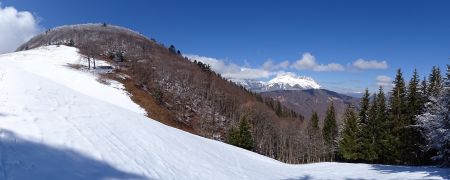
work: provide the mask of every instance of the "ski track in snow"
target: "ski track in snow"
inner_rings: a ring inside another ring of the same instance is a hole
[[[320,163],[301,165],[290,165],[235,147],[216,141],[207,139],[163,125],[144,116],[145,111],[133,102],[122,89],[122,85],[116,82],[109,86],[99,83],[93,73],[67,68],[66,63],[81,63],[76,48],[49,46],[32,50],[8,54],[0,56],[0,179],[114,179],[286,179],[450,179],[450,170],[431,167],[414,167],[337,163]]]

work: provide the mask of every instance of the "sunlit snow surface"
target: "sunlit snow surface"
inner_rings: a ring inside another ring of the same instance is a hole
[[[219,142],[199,137],[161,124],[144,116],[145,110],[133,103],[118,81],[109,86],[99,82],[96,75],[89,71],[70,68],[66,65],[85,63],[79,56],[75,48],[50,46],[22,52],[0,55],[0,179],[146,179],[322,179],[450,179],[450,170],[431,167],[411,167],[337,163],[319,163],[304,165],[288,165],[266,157]]]

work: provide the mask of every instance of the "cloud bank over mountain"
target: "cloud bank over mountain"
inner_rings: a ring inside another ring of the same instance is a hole
[[[2,7],[0,3],[0,53],[5,53],[14,51],[19,45],[25,42],[35,35],[42,31],[43,29],[39,24],[39,22],[35,16],[31,13],[27,11],[19,11],[13,7]]]

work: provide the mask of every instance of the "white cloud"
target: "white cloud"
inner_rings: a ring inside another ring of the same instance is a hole
[[[325,64],[317,64],[316,61],[315,57],[309,53],[305,53],[301,56],[303,57],[297,61],[293,64],[292,63],[292,67],[297,69],[300,70],[305,70],[307,69],[315,71],[322,71],[320,72],[327,71],[343,71],[346,69],[340,64],[335,63]]]
[[[210,65],[212,70],[222,75],[223,77],[233,79],[254,79],[267,78],[275,74],[267,70],[254,68],[241,67],[235,64],[231,63],[227,63],[222,60],[221,60],[214,58],[195,55],[187,54],[183,56],[188,58],[192,61],[196,60]]]
[[[335,63],[329,63],[331,64],[322,65],[318,65],[313,68],[314,71],[344,71],[345,69],[342,65]]]
[[[264,61],[263,68],[265,70],[269,70],[267,71],[273,70],[277,70],[284,69],[288,68],[290,64],[289,61],[284,61],[278,64],[274,64],[274,62],[270,59],[265,62]]]
[[[377,86],[381,86],[389,88],[393,86],[392,79],[391,77],[384,75],[380,75],[376,77],[377,85]]]
[[[42,29],[38,24],[38,22],[34,16],[30,12],[26,11],[18,11],[13,7],[2,7],[0,3],[0,53],[4,53],[13,51],[19,46],[41,31]]]
[[[359,59],[352,63],[354,68],[361,70],[374,69],[387,69],[388,67],[388,65],[386,61],[369,60]]]
[[[316,66],[315,57],[313,56],[309,53],[303,53],[302,58],[295,62],[295,63],[291,66],[297,69],[303,70],[304,69],[311,69],[315,67]]]

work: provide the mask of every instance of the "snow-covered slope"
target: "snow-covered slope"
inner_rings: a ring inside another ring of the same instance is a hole
[[[266,82],[262,81],[255,80],[231,79],[230,80],[237,84],[244,86],[247,89],[256,92],[261,92],[281,90],[298,90],[315,89],[319,89],[322,87],[310,77],[302,76],[297,76],[296,74],[289,72],[284,72],[286,73],[281,73],[272,79]]]
[[[442,179],[449,178],[450,170],[428,167],[410,167],[336,163],[320,163],[304,165],[290,165],[238,148],[216,141],[207,139],[166,126],[144,116],[144,111],[137,105],[133,103],[117,82],[109,86],[98,82],[92,72],[82,71],[69,68],[67,63],[76,64],[81,62],[76,48],[51,46],[10,54],[0,55],[0,179],[179,179],[362,179]]]

